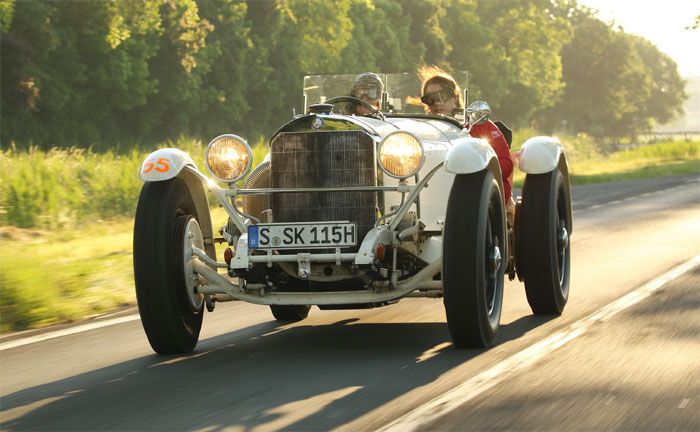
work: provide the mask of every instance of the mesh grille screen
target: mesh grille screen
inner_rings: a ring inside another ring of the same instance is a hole
[[[371,137],[360,131],[341,131],[337,132],[283,133],[275,137],[271,145],[272,188],[336,187],[341,186],[372,186],[376,185],[375,174],[374,143]],[[315,193],[273,194],[272,201],[273,222],[298,222],[347,220],[358,223],[358,237],[360,241],[374,225],[376,213],[377,192],[313,192]]]

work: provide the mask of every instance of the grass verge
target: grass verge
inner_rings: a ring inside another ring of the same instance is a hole
[[[123,219],[96,223],[79,230],[48,231],[26,230],[10,227],[0,227],[0,236],[3,246],[0,250],[0,331],[19,330],[85,318],[134,301],[131,242],[133,221]]]
[[[100,314],[120,306],[135,304],[135,295],[133,281],[133,219],[123,217],[107,221],[98,221],[81,228],[63,229],[59,231],[31,230],[12,227],[0,227],[0,240],[3,246],[0,250],[0,332],[14,331],[79,320]],[[216,227],[223,226],[227,217],[224,211],[218,207],[212,210],[212,220]],[[224,246],[218,246],[217,257],[222,258]]]
[[[607,182],[689,174],[700,174],[700,141],[670,141],[653,145],[628,149],[604,155],[597,152],[588,152],[582,157],[581,153],[567,149],[567,154],[572,156],[568,159],[572,185]],[[524,173],[517,170],[514,176],[514,185],[520,188],[525,177]]]

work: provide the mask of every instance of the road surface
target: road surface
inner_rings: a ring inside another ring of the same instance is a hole
[[[308,319],[292,325],[277,325],[266,307],[239,303],[218,304],[215,313],[207,314],[197,350],[191,356],[155,356],[132,309],[92,323],[0,337],[0,429],[8,431],[33,430],[341,430],[346,431],[397,430],[700,430],[700,267],[696,258],[700,253],[700,175],[574,187],[574,219],[571,291],[568,305],[560,318],[532,316],[521,283],[508,281],[497,345],[490,350],[456,350],[451,346],[441,299],[406,299],[393,306],[365,311],[321,311],[314,307]]]

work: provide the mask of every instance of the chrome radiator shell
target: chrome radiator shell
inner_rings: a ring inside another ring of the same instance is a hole
[[[286,132],[278,134],[271,142],[271,188],[297,188],[363,186],[376,186],[377,182],[375,141],[371,135],[362,131],[315,131],[311,132]],[[377,215],[378,194],[372,191],[355,192],[276,193],[271,196],[270,203],[274,222],[349,221],[357,223],[358,246],[361,240],[374,225]]]

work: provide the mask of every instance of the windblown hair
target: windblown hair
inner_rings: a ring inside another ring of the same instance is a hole
[[[421,96],[425,95],[428,85],[433,84],[439,85],[444,89],[448,89],[454,92],[458,100],[458,108],[462,109],[464,105],[462,90],[451,75],[434,65],[422,65],[417,72],[421,82]]]

